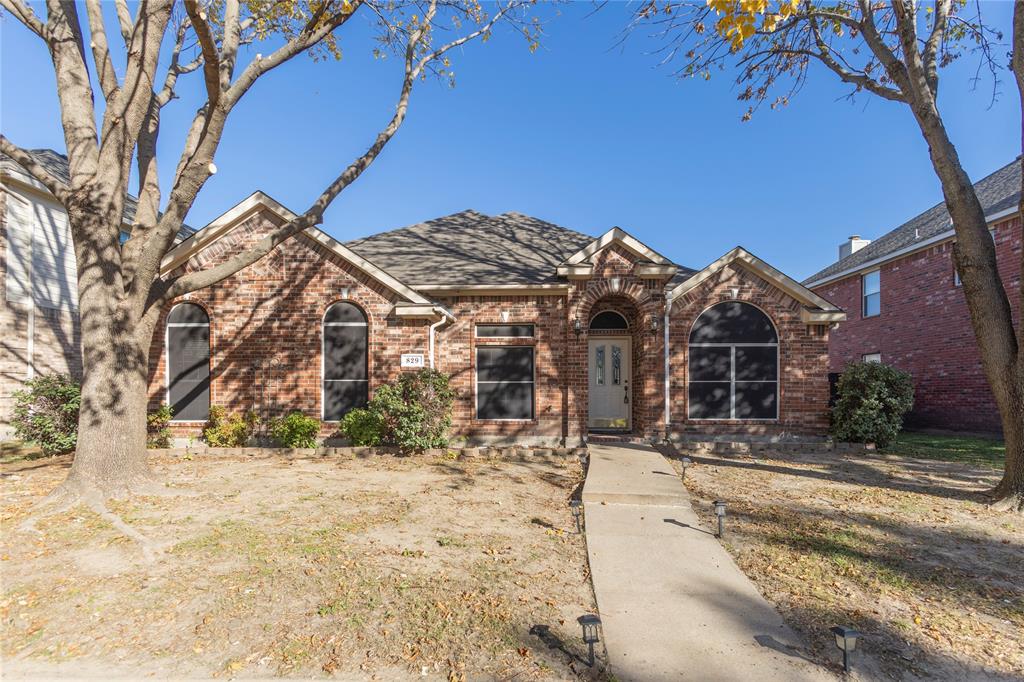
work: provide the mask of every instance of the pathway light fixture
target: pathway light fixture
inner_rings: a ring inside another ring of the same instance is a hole
[[[577,499],[572,499],[569,504],[573,518],[575,522],[577,533],[582,533],[582,501]]]
[[[595,644],[599,642],[600,638],[600,629],[601,623],[600,618],[596,615],[588,614],[577,618],[583,630],[583,641],[588,647],[588,666],[593,667],[595,663]]]
[[[718,530],[717,537],[722,538],[724,535],[724,520],[726,513],[726,502],[719,500],[713,502],[716,518],[717,516]]]
[[[843,663],[844,671],[850,672],[852,668],[852,663],[851,656],[857,647],[858,639],[863,635],[855,629],[839,626],[835,626],[830,629],[835,638],[836,645],[843,653]]]

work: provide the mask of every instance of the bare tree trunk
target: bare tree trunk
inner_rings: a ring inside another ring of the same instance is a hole
[[[120,249],[117,237],[120,221],[93,207],[83,208],[69,206],[69,218],[78,244],[87,244],[89,248],[76,248],[79,277],[79,310],[81,325],[83,374],[81,406],[75,459],[62,492],[83,495],[99,495],[100,499],[124,496],[153,481],[146,460],[146,416],[149,350],[155,314],[138,321],[126,305],[120,272],[105,264],[119,262]],[[90,260],[89,254],[102,253],[99,263]]]

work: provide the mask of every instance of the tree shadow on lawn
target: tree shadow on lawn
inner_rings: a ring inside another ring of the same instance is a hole
[[[873,487],[984,504],[991,500],[985,492],[997,483],[999,476],[990,469],[936,460],[923,460],[874,455],[855,455],[864,461],[857,461],[851,456],[834,455],[832,460],[825,454],[803,457],[786,455],[793,463],[817,468],[792,467],[766,463],[752,459],[701,456],[684,452],[668,453],[669,458],[678,459],[686,455],[695,463],[712,466],[738,468],[827,481]],[[778,461],[782,455],[771,453],[771,459]],[[887,472],[878,466],[891,466],[894,470]],[[903,472],[897,475],[896,470]]]
[[[1020,562],[1024,547],[1021,543],[966,533],[957,529],[898,523],[869,512],[855,512],[766,503],[763,507],[745,500],[730,505],[730,517],[743,534],[751,536],[750,542],[782,549],[784,554],[822,558],[821,574],[806,577],[805,568],[790,568],[791,577],[799,570],[802,581],[816,583],[820,593],[834,593],[841,588],[837,580],[846,580],[876,599],[872,602],[823,598],[804,600],[786,598],[793,622],[824,647],[831,641],[827,628],[832,625],[852,625],[867,635],[866,647],[874,646],[888,660],[918,672],[918,663],[932,666],[953,667],[945,672],[967,680],[986,674],[990,680],[1021,679],[1012,675],[984,671],[978,664],[933,648],[925,649],[907,637],[910,630],[932,626],[928,614],[935,614],[934,631],[920,632],[922,642],[924,634],[947,637],[951,651],[958,651],[954,640],[964,637],[956,618],[970,624],[978,620],[1006,625],[996,631],[1011,642],[1024,625],[1024,590],[1019,581]],[[884,620],[881,612],[865,613],[873,608],[884,610],[888,598],[903,602],[902,607],[890,612],[891,620]],[[925,619],[923,626],[897,617],[920,605]],[[948,622],[943,612],[952,612]]]

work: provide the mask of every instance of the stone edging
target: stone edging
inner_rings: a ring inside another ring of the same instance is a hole
[[[427,449],[419,453],[404,453],[396,447],[327,447],[305,448],[255,447],[225,448],[214,448],[201,446],[184,448],[150,449],[146,452],[151,455],[208,457],[212,458],[229,456],[261,458],[306,459],[333,458],[342,459],[418,455],[453,459],[482,459],[486,460],[509,459],[521,460],[540,459],[560,459],[586,455],[586,448],[498,447],[450,448]]]

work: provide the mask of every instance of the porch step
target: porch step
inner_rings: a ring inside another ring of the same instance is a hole
[[[781,454],[811,454],[829,452],[840,454],[851,454],[864,452],[873,448],[864,444],[836,442],[822,439],[757,439],[738,437],[731,439],[717,437],[713,439],[688,438],[671,438],[671,445],[681,454],[710,454],[724,456],[762,455]]]
[[[598,444],[635,444],[646,445],[650,444],[650,440],[648,439],[630,434],[602,433],[589,433],[585,439],[587,443]]]

